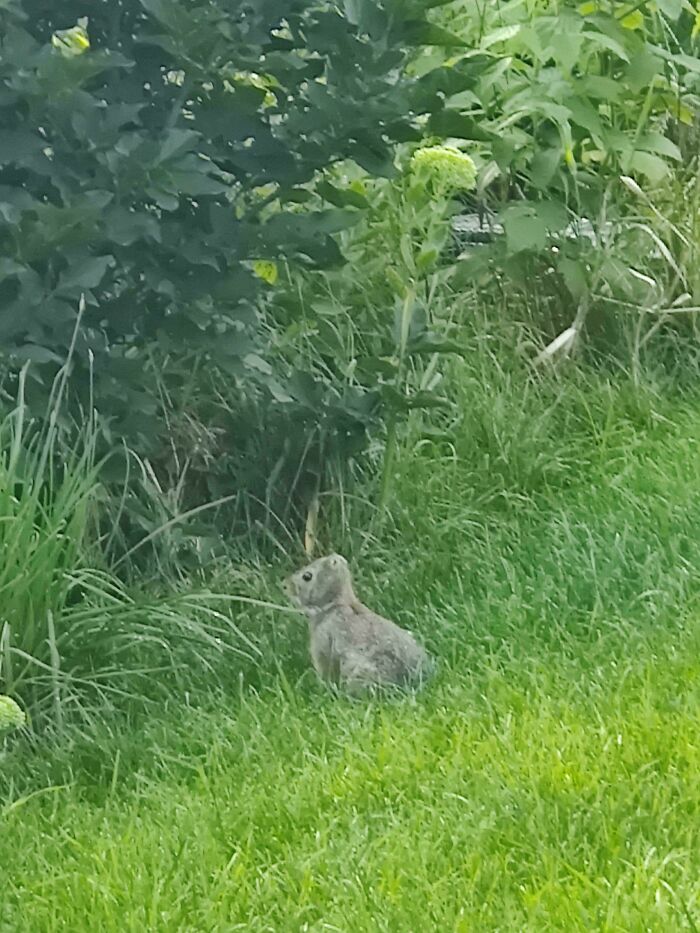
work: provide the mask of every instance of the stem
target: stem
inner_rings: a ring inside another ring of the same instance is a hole
[[[635,5],[633,5],[630,9],[626,9],[617,13],[615,17],[619,22],[641,9],[646,7],[647,0],[642,0]]]
[[[395,460],[397,441],[397,417],[395,413],[392,413],[389,418],[387,426],[387,433],[381,479],[379,503],[379,510],[383,512],[387,508],[390,497],[393,471]]]

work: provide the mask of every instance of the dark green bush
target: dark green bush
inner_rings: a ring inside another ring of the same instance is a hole
[[[367,426],[368,405],[339,393],[324,415],[311,376],[272,370],[268,331],[262,326],[256,261],[285,260],[302,266],[330,267],[343,261],[334,235],[356,221],[364,199],[325,180],[323,173],[339,159],[350,159],[374,176],[392,174],[394,142],[420,138],[420,116],[444,107],[444,91],[469,87],[476,78],[472,60],[410,79],[403,72],[412,47],[435,42],[458,42],[425,19],[426,0],[332,3],[307,0],[103,0],[99,2],[8,0],[0,4],[0,338],[8,393],[19,365],[31,360],[27,398],[33,414],[44,415],[53,376],[73,343],[73,399],[100,410],[108,444],[121,440],[149,462],[165,486],[187,466],[196,495],[236,491],[252,454],[265,447],[272,463],[257,463],[254,488],[260,494],[281,456],[299,457],[293,441],[264,439],[263,431],[276,422],[298,423],[301,448],[307,447],[307,425],[333,420],[338,437],[357,439]],[[85,294],[86,312],[78,322],[79,297]]]

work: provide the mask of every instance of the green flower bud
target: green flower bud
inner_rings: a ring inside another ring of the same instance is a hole
[[[423,147],[415,151],[411,160],[411,167],[413,171],[432,181],[435,185],[446,191],[462,191],[474,188],[476,181],[476,168],[470,156],[455,147],[446,145]]]
[[[24,725],[26,718],[24,711],[19,706],[11,697],[4,695],[0,695],[0,733],[18,728]]]

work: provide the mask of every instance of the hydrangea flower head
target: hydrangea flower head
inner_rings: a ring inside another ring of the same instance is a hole
[[[24,711],[19,706],[11,697],[4,695],[0,695],[0,734],[6,731],[18,728],[24,725],[26,718]]]
[[[411,159],[411,167],[413,171],[419,173],[428,178],[438,187],[444,190],[464,191],[474,188],[476,181],[476,168],[470,156],[453,146],[445,145],[439,145],[417,149]]]

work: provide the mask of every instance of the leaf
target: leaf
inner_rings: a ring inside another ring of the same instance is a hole
[[[280,383],[273,379],[269,379],[265,384],[267,389],[275,400],[276,401],[282,404],[288,404],[294,401],[293,397],[286,391]]]
[[[636,144],[637,148],[643,150],[667,157],[677,161],[682,159],[681,151],[676,144],[662,134],[657,132],[648,132],[639,137]]]
[[[382,35],[388,28],[388,18],[385,10],[374,0],[344,0],[343,6],[348,22],[358,27],[360,31],[372,36]]]
[[[480,46],[483,50],[493,45],[501,42],[505,42],[515,37],[521,31],[521,24],[513,24],[499,28],[488,34],[480,41]]]
[[[366,197],[362,194],[350,188],[340,188],[325,180],[316,185],[316,189],[319,195],[325,200],[339,208],[353,207],[358,208],[368,208],[370,205]]]
[[[314,196],[313,192],[304,188],[293,188],[288,190],[279,192],[279,198],[281,203],[288,204],[303,204],[308,203],[313,200]]]
[[[53,33],[51,37],[51,45],[61,54],[70,57],[81,55],[90,49],[90,41],[85,26],[80,21],[77,25],[69,29],[59,30]]]
[[[440,250],[429,247],[421,249],[416,258],[415,264],[417,272],[423,274],[434,265],[440,254]]]
[[[538,216],[550,232],[558,232],[564,229],[569,224],[569,216],[566,208],[564,204],[551,198],[534,203],[534,207]]]
[[[632,57],[626,69],[626,80],[634,94],[646,90],[657,75],[663,73],[664,67],[663,61],[660,56],[650,53],[648,46]]]
[[[257,354],[253,353],[248,353],[243,358],[243,362],[246,367],[253,369],[265,375],[271,375],[273,371],[269,363]]]
[[[672,63],[679,65],[689,71],[696,73],[700,73],[700,59],[692,56],[680,53],[676,54],[670,52],[666,49],[649,43],[648,48],[655,53],[661,58]]]
[[[108,268],[116,264],[113,255],[94,257],[87,257],[70,267],[60,278],[57,292],[63,294],[96,288],[101,282]]]
[[[573,85],[577,96],[584,95],[595,99],[613,102],[617,101],[621,96],[623,91],[623,87],[620,82],[606,76],[594,75],[586,75],[581,78],[576,80]]]
[[[573,123],[589,131],[600,139],[604,139],[606,134],[598,110],[585,100],[580,98],[572,97],[566,98],[566,105],[570,112],[570,118]]]
[[[688,5],[681,0],[656,0],[656,4],[659,10],[669,19],[675,23],[680,17],[684,8],[688,9]]]
[[[455,110],[446,109],[431,115],[428,124],[429,132],[445,137],[451,137],[488,142],[494,139],[494,134],[484,126],[482,122],[478,121],[472,117]]]
[[[695,121],[695,110],[689,106],[674,93],[670,92],[658,94],[656,100],[666,108],[666,112],[683,124],[687,126],[693,126]]]
[[[179,206],[179,199],[176,195],[157,186],[150,186],[145,189],[145,193],[152,198],[156,205],[164,211],[175,211]]]
[[[557,263],[557,267],[569,292],[576,301],[580,300],[586,292],[588,287],[586,272],[583,263],[579,260],[572,259],[564,256],[559,259]]]
[[[169,186],[173,192],[194,197],[224,194],[229,191],[229,186],[205,173],[206,172],[172,170],[169,174]]]
[[[466,40],[434,23],[423,20],[407,21],[402,27],[400,33],[402,41],[409,46],[441,46],[446,48],[455,47],[468,47]]]
[[[276,263],[264,260],[258,260],[253,262],[252,267],[256,276],[270,285],[275,285],[278,279],[278,269]]]
[[[445,103],[457,95],[463,96],[467,92],[477,88],[488,68],[492,65],[494,60],[489,54],[470,54],[450,65],[430,69],[420,77],[412,94],[412,103],[433,112],[444,107]]]
[[[0,281],[13,276],[18,275],[27,271],[27,267],[24,265],[8,257],[0,257]]]
[[[638,151],[632,156],[631,163],[631,168],[633,172],[637,172],[648,178],[653,184],[657,184],[663,180],[668,174],[670,169],[668,163],[656,155],[646,152]]]
[[[40,364],[53,362],[54,363],[63,364],[62,358],[53,351],[45,347],[33,344],[26,344],[12,349],[11,353],[14,358],[19,361],[27,361]]]
[[[0,145],[0,165],[15,164],[22,164],[30,157],[39,154],[46,146],[46,142],[38,134],[22,130],[3,130]]]
[[[417,391],[411,395],[406,395],[390,385],[382,385],[381,390],[382,400],[391,410],[399,412],[408,412],[412,410],[427,409],[450,408],[450,402],[446,399],[431,392],[422,390]]]
[[[349,154],[357,164],[371,175],[382,177],[393,177],[396,173],[396,168],[394,160],[394,153],[388,148],[371,147],[364,143],[358,142],[353,145]]]
[[[644,16],[641,10],[633,10],[633,11],[623,16],[619,21],[624,28],[632,30],[642,29],[644,26]]]
[[[561,148],[552,148],[548,149],[538,149],[533,157],[530,167],[530,178],[533,185],[541,190],[547,189],[551,183],[562,161],[562,152]]]
[[[151,239],[157,243],[161,240],[161,229],[157,218],[152,214],[141,212],[132,211],[123,207],[115,206],[106,213],[104,218],[106,235],[113,241],[121,246],[128,246],[141,239]]]
[[[163,141],[155,164],[159,164],[191,150],[194,146],[201,138],[199,133],[192,130],[187,130],[175,128],[167,132]]]
[[[591,41],[591,43],[614,53],[617,57],[626,62],[630,59],[623,45],[611,36],[592,30],[584,30],[582,35]]]
[[[538,214],[534,205],[514,205],[501,212],[501,220],[505,230],[508,250],[513,254],[524,250],[533,250],[538,251],[545,248],[547,241],[547,228],[545,222]]]

